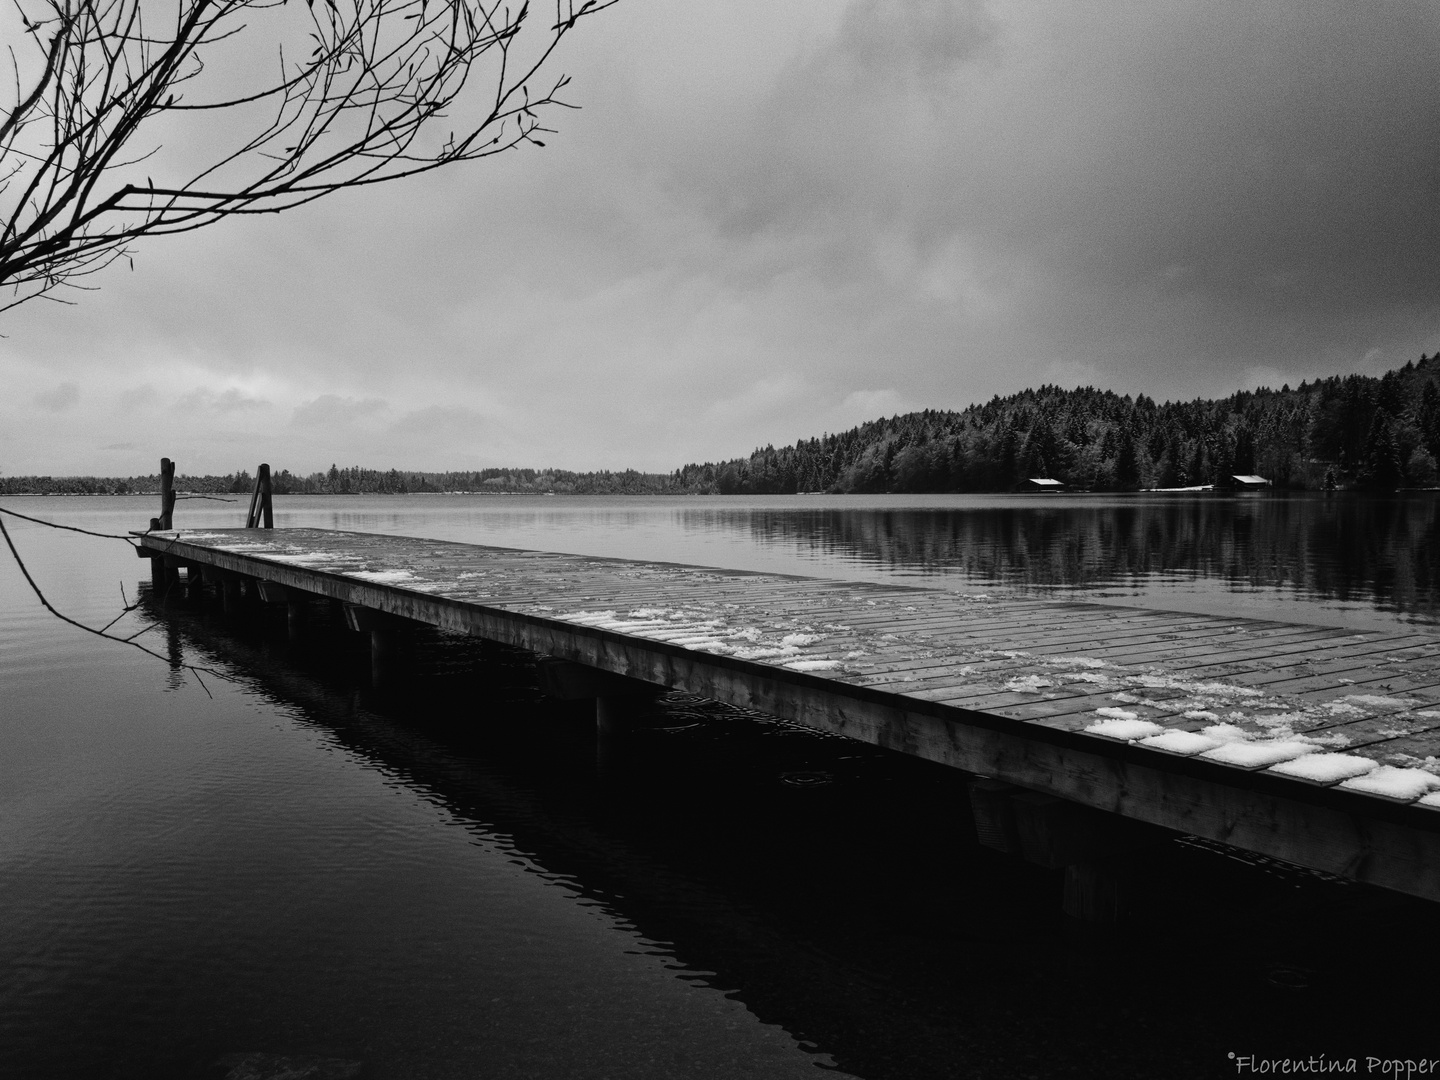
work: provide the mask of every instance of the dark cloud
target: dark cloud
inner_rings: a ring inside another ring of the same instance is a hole
[[[684,5],[628,0],[596,19],[563,60],[583,112],[565,117],[547,148],[336,199],[275,219],[246,221],[140,247],[135,274],[109,273],[78,307],[9,313],[0,358],[12,395],[0,404],[0,429],[30,446],[59,431],[74,460],[144,424],[166,433],[162,452],[217,469],[269,458],[308,470],[338,460],[432,468],[509,464],[663,468],[849,426],[873,410],[958,406],[1043,382],[1090,383],[1164,398],[1226,393],[1248,384],[1389,367],[1440,348],[1440,80],[1434,77],[1440,6],[1409,0],[1362,6],[1328,0],[1008,2],[870,0]],[[86,390],[64,414],[34,415],[62,379]],[[26,472],[8,445],[5,469]]]
[[[1354,365],[1368,350],[1423,339],[1438,328],[1440,215],[1440,81],[1432,75],[1440,8],[1424,2],[1362,9],[1335,3],[1006,5],[991,20],[964,5],[951,5],[952,32],[937,29],[935,5],[853,4],[829,46],[792,67],[758,108],[746,151],[724,145],[702,164],[678,162],[674,190],[694,196],[717,226],[735,237],[806,236],[812,241],[798,254],[817,275],[889,291],[875,249],[887,238],[903,237],[921,263],[958,243],[1012,311],[1009,349],[1032,361],[1015,371],[1033,380],[1035,353],[1083,359],[1136,389],[1216,392],[1258,361],[1299,368]],[[944,80],[916,80],[915,72],[944,73]]]

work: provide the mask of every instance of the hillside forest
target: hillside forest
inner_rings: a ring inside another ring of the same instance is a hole
[[[956,411],[928,410],[871,421],[839,434],[825,434],[782,447],[765,446],[742,458],[684,466],[668,474],[516,468],[429,472],[348,467],[299,476],[281,468],[272,474],[275,494],[454,492],[615,494],[689,494],[999,492],[1023,489],[1031,478],[1053,478],[1073,490],[1110,491],[1227,486],[1235,475],[1261,475],[1281,490],[1344,488],[1381,491],[1440,484],[1440,356],[1439,352],[1377,377],[1351,375],[1237,393],[1227,398],[1158,404],[1143,393],[1135,398],[1089,387],[1068,390],[1046,385]],[[121,493],[157,491],[159,475],[120,478],[0,476],[0,493]],[[247,469],[223,476],[180,476],[176,487],[195,493],[249,492],[254,481]]]

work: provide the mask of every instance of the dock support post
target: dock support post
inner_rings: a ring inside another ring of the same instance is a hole
[[[633,726],[636,714],[663,692],[665,688],[622,675],[549,656],[541,656],[537,665],[541,690],[549,696],[564,701],[594,700],[597,764],[602,773],[613,772],[622,757],[621,744]]]
[[[185,563],[185,593],[187,601],[193,605],[201,602],[203,598],[203,592],[206,581],[205,571],[200,567],[191,563]]]
[[[393,684],[405,650],[404,631],[405,620],[376,610],[345,602],[343,609],[346,625],[351,631],[369,633],[370,645],[370,669],[372,690],[381,691]]]
[[[398,632],[395,628],[376,625],[370,631],[371,681],[372,688],[378,691],[389,688],[396,680],[396,675],[401,648]]]
[[[263,607],[264,601],[260,593],[260,580],[255,577],[242,575],[240,583],[243,603],[246,609],[255,609]]]
[[[621,736],[631,728],[635,712],[663,692],[663,688],[635,679],[568,661],[546,656],[540,658],[538,668],[542,692],[563,701],[594,699],[597,735],[603,739]]]
[[[1063,914],[1084,923],[1099,926],[1114,926],[1121,922],[1123,894],[1122,876],[1114,859],[1093,859],[1067,865],[1065,871],[1063,902]]]
[[[633,725],[633,714],[638,699],[633,696],[622,696],[611,694],[595,696],[597,737],[602,740],[613,740],[627,734]]]
[[[595,695],[595,758],[598,775],[613,782],[623,774],[628,754],[629,735],[634,727],[634,718],[637,708],[647,700],[633,693],[608,692]]]
[[[175,590],[179,583],[179,569],[182,563],[177,557],[167,555],[153,561],[162,565],[161,578],[158,584],[158,589],[163,598],[168,598]],[[152,564],[152,575],[154,569]]]
[[[991,849],[1018,856],[1035,865],[1064,871],[1063,912],[1076,920],[1095,927],[1114,926],[1125,919],[1125,855],[1169,839],[1170,831],[988,778],[979,778],[968,785],[979,844]]]
[[[298,644],[304,639],[307,619],[306,594],[301,590],[294,589],[272,581],[256,579],[260,597],[266,604],[285,604],[287,611],[287,628],[289,640],[292,645]]]
[[[616,779],[622,775],[631,752],[628,746],[631,734],[639,726],[637,722],[664,691],[662,687],[614,675],[605,680],[601,692],[595,695],[596,766],[600,776]]]
[[[159,516],[151,519],[149,528],[153,531],[160,530],[169,530],[173,528],[173,511],[176,500],[176,494],[174,487],[175,463],[168,458],[162,458],[160,469],[160,494],[161,504]]]
[[[1009,799],[1020,790],[1013,785],[988,778],[980,778],[969,782],[968,791],[978,842],[983,846],[1006,854],[1017,855],[1021,850],[1015,812]]]
[[[308,612],[306,604],[302,601],[293,599],[287,603],[287,631],[289,640],[292,645],[299,643],[305,639],[308,622]]]
[[[232,617],[238,614],[241,608],[240,582],[238,577],[231,573],[224,573],[219,580],[219,588],[221,595],[223,613],[228,617]]]

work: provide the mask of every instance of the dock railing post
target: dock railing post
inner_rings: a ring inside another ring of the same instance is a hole
[[[173,512],[176,500],[176,493],[174,489],[175,464],[171,459],[161,458],[161,530],[168,530],[173,528]]]
[[[168,458],[162,458],[160,469],[160,497],[161,503],[159,516],[151,519],[149,528],[153,531],[173,529],[173,511],[176,500],[174,485],[175,464]]]
[[[269,464],[262,463],[258,466],[255,485],[246,521],[246,528],[260,528],[263,520],[263,528],[273,529],[273,515],[272,484]]]
[[[176,500],[174,487],[175,463],[168,458],[162,458],[160,464],[160,514],[149,519],[148,532],[173,529],[173,511]],[[150,559],[152,592],[159,597],[165,597],[174,583],[178,580],[178,573],[170,560],[146,548],[137,548],[137,554]]]
[[[272,494],[272,483],[269,464],[263,463],[258,467],[257,472],[261,485],[261,492],[263,525],[265,529],[274,529]]]

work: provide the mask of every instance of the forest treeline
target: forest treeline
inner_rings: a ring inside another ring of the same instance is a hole
[[[505,493],[646,494],[669,491],[666,476],[635,471],[578,473],[573,471],[493,468],[475,471],[430,472],[407,470],[380,470],[358,467],[339,468],[333,464],[328,471],[302,475],[292,474],[288,469],[272,470],[273,494],[389,494],[479,492]],[[0,494],[104,494],[157,493],[160,486],[159,473],[121,478],[28,476],[0,477]],[[221,497],[251,494],[255,481],[248,469],[229,474],[196,476],[177,474],[174,483],[177,491]]]
[[[1354,488],[1372,490],[1435,486],[1440,480],[1440,359],[1439,353],[1378,377],[1352,375],[1238,393],[1227,398],[1158,404],[1144,394],[1134,398],[1088,387],[1067,390],[1047,385],[956,411],[929,410],[881,419],[779,448],[765,446],[740,459],[687,465],[670,473],[512,469],[437,472],[337,467],[303,476],[281,470],[272,474],[276,494],[461,492],[611,494],[691,494],[991,492],[1021,489],[1030,478],[1050,478],[1078,490],[1115,491],[1228,484],[1234,475],[1260,475],[1280,489]],[[159,476],[122,477],[0,477],[0,493],[116,493],[157,491]],[[179,477],[177,488],[197,494],[249,493],[254,478],[245,470],[223,476]]]
[[[1074,489],[1112,491],[1227,484],[1234,475],[1261,475],[1283,490],[1346,487],[1381,490],[1435,484],[1440,476],[1440,356],[1440,352],[1377,378],[1355,375],[1235,394],[1227,398],[1158,404],[1143,394],[1135,398],[1087,387],[1069,390],[1047,385],[955,412],[930,410],[871,421],[851,430],[782,447],[757,449],[748,458],[683,467],[672,478],[679,490],[742,493],[813,491],[846,492],[990,492],[1021,489],[1031,477],[1055,479]]]

